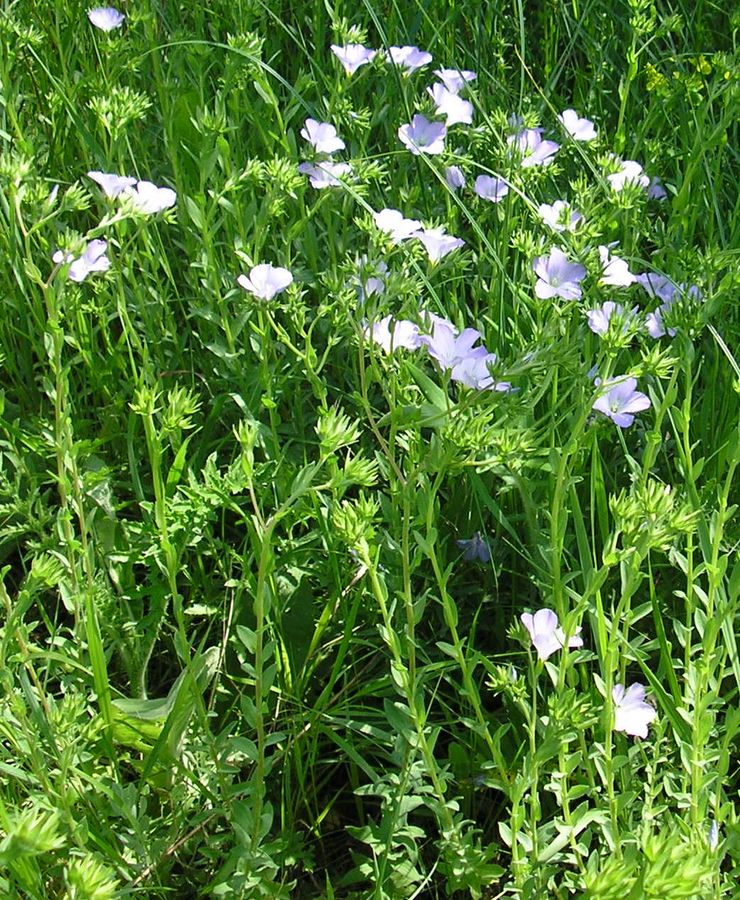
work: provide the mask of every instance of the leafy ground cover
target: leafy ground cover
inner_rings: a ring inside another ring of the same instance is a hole
[[[0,894],[19,898],[204,897],[468,897],[706,898],[738,895],[738,604],[740,600],[736,472],[740,457],[738,266],[738,17],[722,4],[664,2],[428,3],[135,2],[92,10],[77,0],[17,0],[0,12],[0,248],[2,255],[0,442],[0,677]]]

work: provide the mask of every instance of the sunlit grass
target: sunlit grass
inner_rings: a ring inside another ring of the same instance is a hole
[[[64,0],[10,4],[0,15],[0,249],[2,253],[0,480],[2,739],[0,743],[0,894],[10,897],[491,897],[734,897],[738,866],[737,770],[740,569],[735,476],[740,457],[737,280],[737,21],[712,4],[451,4],[293,4],[126,5],[123,18]]]

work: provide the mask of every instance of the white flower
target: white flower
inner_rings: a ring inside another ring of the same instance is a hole
[[[287,288],[293,281],[293,275],[288,269],[274,266],[268,263],[263,263],[252,268],[248,276],[242,274],[237,278],[237,282],[243,289],[264,300],[271,300],[274,296]]]
[[[600,245],[598,249],[603,272],[598,284],[605,286],[624,287],[629,286],[635,282],[637,278],[629,269],[627,262],[621,258],[611,255],[610,248],[605,245]]]
[[[561,233],[567,231],[573,232],[583,219],[582,214],[572,210],[567,202],[560,200],[556,200],[552,205],[542,204],[538,207],[538,213],[548,227],[556,232]]]
[[[298,171],[302,174],[306,174],[309,178],[309,182],[314,189],[323,189],[341,186],[340,177],[344,177],[349,176],[352,172],[351,165],[344,163],[335,163],[328,161],[315,164],[309,163],[301,163],[298,167]]]
[[[435,263],[451,252],[465,244],[464,240],[446,234],[444,227],[422,229],[413,236],[417,238],[424,244],[426,251],[431,262]]]
[[[408,74],[430,63],[433,58],[431,54],[420,50],[417,46],[406,46],[399,47],[395,46],[389,47],[389,58],[395,64],[404,68]]]
[[[98,7],[89,9],[87,13],[88,18],[92,25],[101,30],[106,32],[114,30],[120,27],[125,19],[125,15],[114,8],[110,7]]]
[[[421,339],[417,325],[409,320],[398,320],[393,323],[392,316],[388,315],[378,322],[366,329],[365,333],[389,355],[393,350],[400,348],[415,350],[421,345]]]
[[[174,190],[164,187],[159,187],[148,181],[139,181],[134,192],[127,188],[123,193],[125,197],[130,197],[135,210],[145,214],[154,214],[165,210],[175,205],[177,197]]]
[[[113,199],[126,192],[136,184],[136,179],[132,177],[106,173],[99,171],[90,171],[86,174],[101,187],[106,196]]]
[[[575,110],[571,109],[567,109],[557,117],[567,132],[574,140],[581,141],[593,141],[597,136],[593,123],[589,120],[578,116]]]
[[[444,142],[446,135],[446,128],[444,124],[427,120],[422,114],[413,115],[412,122],[398,127],[398,137],[412,154],[417,155],[424,153],[432,155],[444,153]]]
[[[466,85],[470,81],[475,80],[477,76],[475,72],[467,70],[460,70],[448,68],[434,70],[434,74],[438,77],[448,91],[454,94],[459,93]]]
[[[81,256],[75,259],[71,254],[65,254],[57,250],[52,257],[53,262],[58,265],[69,263],[68,278],[76,283],[83,282],[89,273],[104,272],[110,268],[110,261],[106,255],[107,245],[105,240],[97,239],[89,242]]]
[[[436,83],[432,86],[427,88],[427,91],[434,101],[437,114],[446,116],[446,125],[449,127],[455,124],[472,124],[473,106],[469,101],[464,100],[455,93],[450,91],[442,83]]]
[[[646,689],[641,683],[634,683],[627,690],[622,684],[616,684],[612,691],[612,696],[615,714],[614,729],[641,738],[646,738],[648,734],[648,725],[654,721],[657,716],[656,709],[645,701]]]
[[[318,153],[323,153],[330,154],[334,152],[345,148],[345,142],[337,136],[337,132],[335,127],[329,123],[319,122],[309,117],[305,122],[304,128],[300,132],[302,137],[311,144]]]
[[[353,74],[359,67],[368,63],[375,57],[377,51],[365,47],[359,44],[349,44],[344,46],[331,45],[331,50],[343,65],[345,72],[349,75]]]
[[[565,635],[559,624],[558,616],[554,611],[548,608],[543,608],[533,614],[525,613],[519,617],[527,630],[540,659],[544,661],[555,652],[565,646]],[[581,627],[579,626],[574,634],[568,641],[568,648],[576,648],[583,646],[583,641],[580,635]]]
[[[398,243],[409,238],[417,236],[417,232],[421,229],[421,222],[417,220],[409,219],[404,218],[401,212],[395,209],[386,208],[378,212],[375,212],[373,216],[375,224],[378,229],[387,233],[390,237],[393,243]]]

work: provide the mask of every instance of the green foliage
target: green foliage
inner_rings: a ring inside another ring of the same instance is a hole
[[[228,2],[125,5],[121,29],[96,30],[78,0],[24,0],[0,11],[0,366],[0,894],[4,897],[479,897],[735,897],[740,855],[737,797],[740,567],[736,477],[740,458],[737,156],[738,16],[721,4],[629,0],[500,4]],[[492,351],[489,391],[464,385],[423,348],[386,351],[372,328],[392,317],[431,334],[431,313],[477,332]],[[451,125],[444,155],[411,155],[398,140],[398,126],[435,108],[425,89],[436,66],[477,71],[464,96],[473,103],[474,127]],[[335,124],[353,173],[336,186],[314,191],[298,164],[322,160],[301,135],[307,117]],[[536,297],[533,262],[556,246],[585,267],[582,302]],[[376,226],[372,213],[387,207],[465,240],[463,248],[432,262],[418,239],[396,241]],[[408,74],[378,56],[348,77],[329,47],[349,43],[429,49],[434,64]],[[615,244],[631,270],[670,279],[677,291],[668,307],[641,287],[604,284],[599,247]],[[114,173],[175,190],[176,204],[165,211],[144,212],[129,193],[111,198],[88,172]],[[593,409],[612,379],[633,376],[651,404],[626,428]],[[522,166],[512,153],[513,116],[562,144],[552,165]],[[236,278],[262,262],[290,269],[294,281],[270,300],[242,289]],[[640,161],[666,188],[664,203],[635,183],[615,192],[607,180],[622,167],[616,156]],[[635,737],[619,688],[644,684],[647,737]],[[571,106],[598,125],[595,142],[571,141],[555,117]],[[75,281],[73,261],[102,238],[111,267]],[[559,618],[545,653],[519,616],[547,609]],[[493,204],[471,188],[478,175],[505,177],[510,192]],[[537,209],[558,199],[584,216],[572,231],[565,211],[553,231]],[[610,300],[622,305],[601,336],[589,328],[586,314]],[[468,185],[451,190],[444,168],[462,168]],[[662,337],[646,334],[646,314],[662,314]]]

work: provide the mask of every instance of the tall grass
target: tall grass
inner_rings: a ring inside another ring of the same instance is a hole
[[[0,247],[2,392],[0,396],[0,678],[0,894],[9,897],[479,897],[700,898],[737,896],[740,837],[737,802],[739,537],[736,517],[740,378],[738,359],[738,18],[720,4],[698,2],[398,3],[129,3],[122,28],[100,32],[78,0],[23,0],[0,12]],[[418,112],[435,117],[427,88],[437,67],[472,70],[473,126],[450,126],[443,155],[410,154],[396,132]],[[435,361],[433,314],[481,333],[499,390],[469,388]],[[301,131],[307,118],[336,125],[353,172],[333,187],[315,191],[297,165],[313,158]],[[598,248],[607,244],[632,270],[679,285],[657,339],[644,326],[662,302],[640,286],[604,286]],[[557,245],[585,269],[581,300],[538,299],[533,264]],[[435,264],[418,238],[396,243],[373,220],[386,207],[466,241]],[[175,206],[143,214],[129,196],[109,198],[87,172],[115,173],[175,190]],[[631,376],[649,403],[626,428],[593,408],[613,380]],[[521,167],[509,141],[525,125],[562,145],[551,165]],[[263,262],[289,269],[294,281],[269,301],[241,289],[236,277]],[[639,163],[666,187],[663,201],[636,184],[613,190],[614,154]],[[421,331],[433,346],[383,348],[373,329],[389,315]],[[585,216],[573,232],[548,229],[537,209],[561,198]],[[383,60],[383,50],[409,44],[431,52],[435,62],[409,74]],[[520,617],[551,609],[562,628],[545,654]],[[111,265],[77,283],[69,263],[102,238]],[[349,77],[329,47],[361,42],[381,52]],[[556,117],[568,107],[597,124],[596,142],[572,141]],[[611,300],[625,307],[601,336],[589,328],[586,313]],[[499,204],[483,200],[472,187],[481,174],[505,178],[509,191]],[[647,699],[625,713],[620,687],[644,686]],[[463,190],[449,188],[444,167],[455,164],[468,178]],[[623,726],[636,713],[650,726],[644,739]]]

